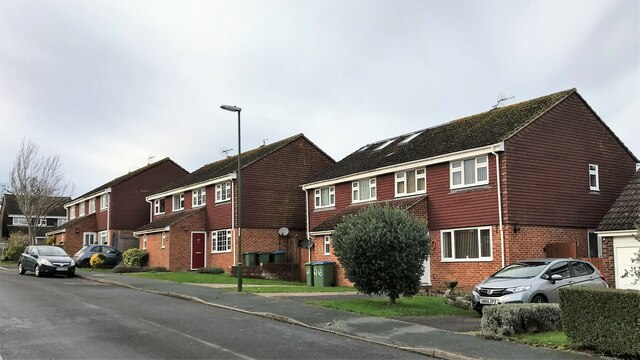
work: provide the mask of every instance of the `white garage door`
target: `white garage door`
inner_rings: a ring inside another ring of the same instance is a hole
[[[625,271],[630,269],[632,265],[640,266],[638,263],[632,263],[631,259],[635,257],[637,252],[640,251],[640,242],[632,237],[623,237],[619,238],[614,238],[615,268],[616,284],[616,288],[621,289],[633,289],[640,290],[640,281],[634,285],[635,278],[629,276],[625,277],[621,276],[625,274]]]

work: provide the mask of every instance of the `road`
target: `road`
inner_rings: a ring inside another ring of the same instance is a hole
[[[20,275],[15,271],[0,270],[0,360],[21,359],[265,359],[328,359],[425,358],[417,354],[258,317],[183,300],[75,278],[50,277],[36,278],[32,274]]]

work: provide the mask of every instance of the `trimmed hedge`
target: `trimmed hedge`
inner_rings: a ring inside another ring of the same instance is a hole
[[[147,265],[148,261],[148,254],[146,250],[133,248],[125,251],[122,258],[124,263],[129,266],[136,266],[143,267]]]
[[[573,342],[581,346],[618,356],[625,356],[640,358],[640,291],[584,287],[570,287],[561,289],[560,294],[560,302],[563,318],[564,330],[568,338]]]
[[[502,304],[504,305],[486,306],[483,309],[483,315],[481,321],[481,334],[486,337],[498,339],[524,333],[533,333],[551,331],[556,331],[562,328],[560,308],[558,304]]]
[[[216,267],[202,267],[197,270],[198,273],[218,274],[220,274],[224,273],[224,270],[222,268]]]

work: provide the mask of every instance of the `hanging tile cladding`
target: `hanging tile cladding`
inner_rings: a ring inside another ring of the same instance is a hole
[[[507,179],[506,190],[508,201],[506,209],[506,221],[510,223],[595,228],[635,172],[635,159],[598,119],[577,94],[572,95],[535,121],[506,142]],[[590,193],[588,164],[599,165],[600,192]]]
[[[232,210],[231,201],[215,203],[215,186],[211,186],[207,188],[206,219],[206,227],[208,230],[223,229],[230,229],[232,226]]]
[[[164,185],[188,174],[186,171],[172,161],[166,161],[124,181],[112,187],[112,192],[110,198],[110,228],[119,229],[135,229],[149,222],[149,205],[144,198],[151,194]]]

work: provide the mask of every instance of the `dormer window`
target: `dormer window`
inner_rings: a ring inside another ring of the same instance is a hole
[[[333,186],[317,189],[314,191],[315,197],[315,208],[319,208],[335,206],[335,187]]]
[[[395,197],[404,196],[416,194],[421,194],[426,193],[426,173],[425,168],[416,169],[402,172],[395,173]]]
[[[468,187],[472,186],[485,185],[489,183],[488,178],[488,158],[486,155],[479,157],[457,161],[450,162],[450,188],[452,189]]]
[[[162,199],[158,199],[154,200],[154,213],[155,215],[164,214],[165,212],[165,200],[163,197]]]
[[[365,179],[353,182],[352,185],[352,202],[360,202],[374,200],[376,199],[376,178],[371,178],[369,179]]]

